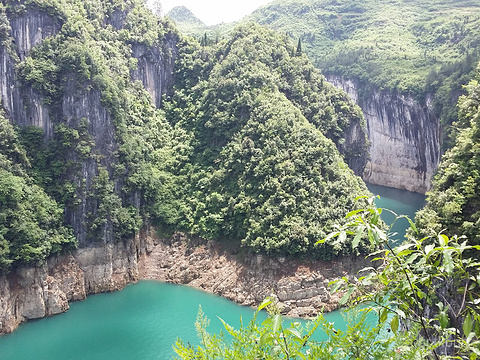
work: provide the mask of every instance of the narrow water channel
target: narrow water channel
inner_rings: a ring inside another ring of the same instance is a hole
[[[222,298],[190,288],[151,281],[143,281],[118,292],[91,296],[85,301],[71,304],[70,310],[65,314],[30,322],[21,326],[12,334],[0,337],[0,360],[162,360],[171,359],[174,354],[172,348],[177,337],[193,344],[197,342],[194,324],[200,305],[210,321],[209,332],[219,333],[224,328],[218,317],[222,318],[232,326],[239,327],[241,316],[246,324],[254,314],[252,309],[240,306]],[[424,196],[403,191],[370,185],[370,191],[381,196],[377,202],[377,206],[391,209],[399,214],[407,214],[413,218],[414,212],[423,205]],[[325,315],[329,322],[334,322],[338,328],[343,328],[343,317],[339,311]],[[396,230],[401,238],[402,234],[409,223]],[[319,331],[316,338],[321,341],[323,334]]]

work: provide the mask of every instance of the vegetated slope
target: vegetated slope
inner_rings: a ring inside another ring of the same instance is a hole
[[[205,27],[206,25],[192,13],[189,9],[184,6],[176,6],[168,12],[167,16],[178,24],[186,24],[201,27]]]
[[[65,249],[75,248],[76,242],[72,231],[64,225],[62,208],[28,175],[30,164],[25,151],[19,140],[18,135],[12,125],[0,113],[0,272],[7,270],[12,266],[22,263],[33,263],[42,261],[50,255]]]
[[[1,82],[3,86],[10,86],[9,81],[16,78],[15,91],[1,94],[8,97],[2,104],[11,123],[21,125],[19,140],[24,146],[31,164],[28,181],[42,187],[47,194],[44,206],[38,205],[39,212],[46,212],[55,205],[51,197],[65,209],[65,219],[72,228],[80,246],[85,247],[132,239],[145,221],[158,212],[158,203],[169,205],[175,204],[174,195],[166,190],[174,180],[167,168],[176,157],[174,144],[182,139],[165,120],[163,113],[155,108],[155,103],[140,81],[134,80],[148,63],[145,57],[162,59],[159,69],[173,63],[171,42],[174,46],[178,36],[168,23],[163,23],[145,8],[142,1],[106,1],[92,0],[80,2],[67,0],[37,1],[9,2],[0,6],[2,27],[2,54],[7,64],[14,62],[16,67],[11,66],[12,73],[2,74]],[[43,29],[29,28],[36,20],[55,24],[55,29],[43,41],[37,37]],[[36,46],[28,48],[26,38],[37,31]],[[165,79],[158,77],[156,92],[162,93]],[[29,118],[22,118],[22,109],[33,109]],[[46,133],[40,128],[31,125],[43,122]],[[24,107],[16,108],[23,101]],[[48,225],[55,226],[53,220]]]
[[[426,207],[417,214],[416,218],[417,226],[421,229],[423,235],[431,235],[445,230],[448,235],[465,235],[470,244],[480,244],[480,150],[480,66],[478,66],[476,78],[469,83],[467,87],[468,95],[461,97],[459,101],[459,120],[454,145],[444,156],[434,181],[432,191],[428,194]]]
[[[206,25],[199,19],[185,6],[177,6],[170,10],[165,16],[172,20],[182,33],[195,38],[201,43],[210,45],[219,41],[227,36],[235,27],[237,23],[224,23],[208,26]]]
[[[41,240],[34,237],[13,237],[4,229],[0,232],[4,246],[4,268],[13,260],[19,264],[43,259],[51,253],[70,248],[77,241],[80,247],[102,246],[118,242],[128,243],[143,226],[154,222],[164,232],[182,230],[209,238],[234,240],[260,252],[298,254],[313,250],[315,242],[332,230],[332,224],[339,222],[353,206],[356,195],[368,194],[366,187],[347,165],[361,173],[367,158],[365,128],[360,110],[349,101],[344,93],[332,87],[288,41],[259,26],[248,26],[237,29],[232,37],[212,48],[182,40],[168,22],[161,21],[146,9],[141,0],[117,1],[30,0],[0,5],[2,53],[13,74],[4,74],[1,84],[10,84],[13,75],[18,79],[18,91],[6,94],[5,111],[11,123],[19,125],[17,130],[6,127],[13,134],[2,150],[5,176],[2,191],[18,200],[5,202],[1,220],[11,222],[23,200],[39,205],[29,213]],[[22,47],[28,42],[16,40],[34,19],[42,19],[56,25],[44,40],[36,39],[34,48]],[[177,84],[164,112],[159,94],[167,92],[168,71],[161,68],[171,66],[178,55]],[[350,252],[349,244],[335,245],[328,244],[315,250],[315,254],[325,259]],[[22,111],[31,108],[47,116],[41,119],[24,117]],[[19,154],[26,154],[24,164],[21,156],[10,157],[8,148],[18,143]],[[62,224],[60,207],[64,208],[64,217],[74,234]],[[17,199],[35,188],[35,197]],[[10,104],[26,103],[20,110]],[[19,248],[30,250],[18,257]],[[44,129],[31,126],[41,121]],[[26,94],[33,94],[35,103]]]
[[[167,118],[176,126],[187,130],[191,135],[191,154],[179,171],[185,182],[185,201],[183,227],[206,238],[238,240],[257,251],[272,253],[296,254],[309,252],[324,259],[351,252],[347,243],[335,248],[330,243],[315,249],[314,243],[330,232],[334,223],[341,222],[347,210],[356,207],[354,200],[356,196],[368,193],[364,184],[347,166],[334,144],[348,149],[347,160],[363,156],[366,145],[359,109],[348,102],[344,94],[323,82],[323,78],[303,56],[296,56],[295,50],[287,40],[258,25],[251,24],[237,28],[228,39],[213,47],[183,48],[178,71],[177,91],[167,106]],[[349,146],[344,137],[352,128],[358,130],[358,141]]]
[[[455,104],[462,91],[461,86],[472,78],[480,44],[480,3],[471,0],[447,1],[423,0],[419,1],[389,0],[380,2],[373,0],[344,0],[340,1],[322,0],[278,0],[252,13],[249,19],[268,26],[282,33],[286,33],[295,40],[301,39],[303,48],[317,67],[325,74],[336,74],[360,81],[363,91],[368,93],[370,88],[391,90],[423,97],[428,93],[435,94],[435,108],[445,130],[444,140],[448,140],[449,126],[456,118]]]

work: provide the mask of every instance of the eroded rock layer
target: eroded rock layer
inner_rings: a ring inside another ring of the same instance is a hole
[[[212,241],[192,241],[178,234],[168,241],[159,241],[149,240],[146,253],[139,259],[139,278],[150,279],[192,286],[229,299],[245,306],[256,306],[271,294],[276,296],[283,313],[295,317],[304,317],[315,316],[320,310],[329,311],[337,309],[339,300],[338,294],[331,295],[328,286],[329,282],[344,276],[350,277],[366,266],[371,266],[370,261],[360,257],[349,257],[327,262],[321,261],[291,259],[283,257],[269,257],[258,254],[235,253],[219,243]]]

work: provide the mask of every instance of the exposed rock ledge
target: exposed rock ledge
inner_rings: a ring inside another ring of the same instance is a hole
[[[69,301],[84,300],[88,294],[120,290],[129,283],[138,281],[138,269],[137,258],[144,247],[137,237],[134,241],[122,242],[115,244],[107,244],[102,246],[79,249],[70,254],[50,258],[46,264],[35,267],[31,266],[19,268],[7,275],[0,276],[0,334],[12,332],[23,322],[65,312],[69,309]]]
[[[152,279],[195,287],[224,297],[246,306],[256,306],[267,296],[273,293],[277,296],[284,313],[296,317],[307,317],[317,314],[320,310],[331,311],[337,308],[339,296],[331,296],[327,288],[332,279],[355,274],[369,263],[363,257],[342,259],[329,262],[295,260],[281,257],[271,258],[265,256],[229,250],[227,246],[213,241],[189,240],[180,233],[168,240],[155,240],[145,234],[131,241],[79,249],[71,254],[51,258],[43,266],[19,268],[8,275],[0,276],[0,334],[12,332],[24,321],[62,313],[68,310],[70,301],[84,300],[88,294],[120,290],[129,283],[144,279]]]
[[[331,280],[345,276],[349,277],[371,263],[361,257],[350,257],[328,262],[295,260],[282,257],[272,258],[256,254],[248,256],[241,252],[235,254],[217,242],[209,241],[193,242],[178,234],[170,242],[150,241],[147,247],[147,253],[139,259],[139,278],[144,279],[151,279],[178,284],[184,284],[216,294],[246,306],[256,306],[272,293],[276,295],[283,313],[293,317],[307,317],[316,315],[322,309],[327,312],[335,310],[338,306],[339,295],[330,295],[328,284]]]

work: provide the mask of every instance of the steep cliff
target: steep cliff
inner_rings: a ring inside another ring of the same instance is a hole
[[[62,206],[69,241],[56,238],[50,242],[43,238],[34,245],[28,235],[20,245],[11,231],[4,240],[3,232],[10,224],[0,223],[0,258],[11,273],[0,278],[1,332],[10,331],[21,321],[65,311],[69,300],[81,298],[90,293],[115,290],[138,278],[138,259],[146,251],[145,234],[154,222],[160,232],[171,233],[180,229],[208,239],[227,240],[250,251],[278,255],[306,255],[327,260],[346,255],[358,255],[369,250],[365,241],[356,249],[346,242],[317,244],[317,240],[326,236],[350,209],[370,205],[355,200],[358,195],[369,195],[366,186],[347,165],[360,174],[365,165],[367,140],[361,111],[343,93],[326,82],[304,55],[294,52],[287,39],[257,25],[239,27],[230,39],[208,48],[183,40],[169,24],[160,20],[147,10],[141,0],[122,1],[26,0],[0,5],[0,61],[4,71],[0,76],[1,100],[6,116],[17,127],[9,129],[19,140],[17,146],[25,161],[21,168],[24,187],[16,186],[17,176],[8,185],[19,198],[34,182],[61,214]],[[5,155],[0,146],[0,166]],[[13,144],[0,142],[8,150]]]
[[[73,228],[79,247],[69,255],[59,255],[49,259],[47,264],[39,266],[22,265],[9,274],[0,277],[0,333],[12,331],[23,321],[63,312],[68,309],[68,301],[83,299],[87,294],[120,289],[128,283],[138,279],[137,258],[145,249],[138,233],[138,213],[142,200],[142,190],[128,188],[129,175],[118,175],[119,167],[129,168],[124,158],[131,153],[131,146],[125,149],[125,142],[133,137],[122,136],[131,117],[122,117],[122,111],[128,113],[133,101],[142,101],[150,113],[160,106],[162,96],[173,86],[173,70],[176,56],[178,36],[153,18],[155,35],[150,43],[145,43],[141,37],[129,30],[132,21],[130,11],[143,5],[134,1],[128,2],[126,8],[104,10],[113,14],[99,27],[98,32],[108,31],[111,39],[128,38],[117,43],[128,56],[115,59],[111,52],[106,59],[91,59],[87,76],[81,74],[75,59],[66,60],[65,47],[55,56],[55,46],[68,43],[69,37],[77,36],[75,47],[91,47],[92,52],[106,45],[85,35],[83,39],[72,33],[72,18],[65,15],[74,8],[72,4],[61,10],[33,1],[21,2],[1,6],[4,14],[0,50],[0,100],[5,115],[11,123],[33,134],[32,127],[44,130],[38,146],[25,144],[36,169],[55,175],[53,179],[36,178],[53,196],[65,203],[65,222]],[[54,65],[47,71],[40,66],[45,48],[51,48],[50,56],[54,56]],[[113,84],[107,84],[93,72],[98,66],[104,66],[102,75],[111,77]],[[120,228],[132,223],[133,217],[136,227],[122,232]],[[131,64],[125,68],[118,60]],[[140,80],[141,87],[134,85],[136,80]],[[79,59],[83,54],[77,51],[76,55]],[[40,161],[34,157],[41,153]]]
[[[430,189],[432,177],[437,168],[441,156],[440,141],[440,122],[435,118],[430,99],[421,104],[412,97],[388,91],[361,92],[361,86],[357,83],[339,76],[328,76],[327,80],[339,88],[343,89],[362,109],[367,123],[368,135],[370,142],[370,159],[362,176],[365,181],[375,184],[424,193]]]

